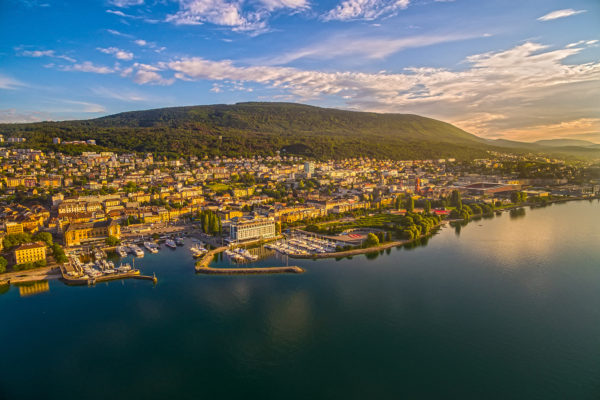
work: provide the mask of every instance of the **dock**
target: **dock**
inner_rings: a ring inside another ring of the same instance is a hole
[[[284,266],[280,267],[254,267],[232,268],[216,268],[208,267],[196,268],[196,274],[219,275],[240,275],[263,274],[273,274],[292,273],[297,274],[305,272],[305,270],[297,266]]]
[[[211,250],[195,263],[195,270],[197,274],[218,275],[238,275],[261,274],[271,274],[294,273],[296,274],[305,272],[305,270],[297,266],[267,267],[254,267],[232,268],[213,268],[209,266],[215,255],[224,251],[229,247],[224,246]]]

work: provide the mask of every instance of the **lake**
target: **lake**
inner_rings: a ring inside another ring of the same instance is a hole
[[[600,397],[600,202],[580,201],[527,210],[523,217],[506,214],[472,222],[461,228],[445,227],[423,245],[339,260],[288,260],[306,269],[306,274],[222,277],[194,275],[194,263],[188,248],[169,249],[163,246],[161,252],[135,261],[145,274],[157,273],[159,284],[134,280],[109,282],[92,287],[68,287],[57,281],[28,290],[13,287],[0,293],[0,399],[128,399],[275,398],[414,399],[465,398],[506,399],[594,399]],[[285,266],[286,258],[269,257],[256,265]]]

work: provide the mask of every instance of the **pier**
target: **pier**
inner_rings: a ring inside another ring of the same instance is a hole
[[[232,268],[216,268],[208,267],[196,268],[196,274],[219,275],[240,275],[263,274],[272,274],[293,273],[297,274],[305,272],[305,270],[297,266],[284,266],[280,267],[254,267]]]
[[[228,248],[224,246],[211,250],[195,263],[195,267],[196,273],[200,274],[215,275],[237,275],[260,274],[303,273],[305,270],[297,266],[267,267],[253,267],[231,268],[213,268],[209,266],[215,255],[224,251]]]

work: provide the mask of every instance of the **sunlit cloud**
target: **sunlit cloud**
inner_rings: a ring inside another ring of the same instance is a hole
[[[407,8],[410,3],[410,0],[346,0],[322,16],[323,20],[328,21],[336,20],[345,21],[361,19],[366,20],[373,20],[383,16],[391,16],[399,10]]]
[[[125,51],[115,47],[111,47],[107,48],[97,48],[97,50],[105,54],[109,54],[112,55],[118,59],[121,60],[127,61],[133,59],[134,55],[132,52]]]
[[[69,71],[88,72],[102,74],[107,74],[115,72],[115,69],[106,66],[102,66],[96,65],[89,61],[84,61],[86,62],[61,67],[61,70],[65,71]]]
[[[538,18],[539,21],[548,21],[571,16],[583,13],[587,11],[588,10],[576,10],[572,9],[568,8],[570,9],[563,9],[554,11],[544,15]]]

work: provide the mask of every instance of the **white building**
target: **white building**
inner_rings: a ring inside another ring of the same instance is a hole
[[[242,241],[271,238],[276,236],[275,223],[274,219],[270,218],[262,218],[264,219],[244,220],[233,222],[230,226],[230,238],[234,241]]]
[[[305,174],[309,177],[313,175],[315,167],[314,162],[305,162],[304,165],[304,170]]]

